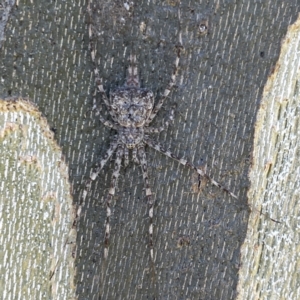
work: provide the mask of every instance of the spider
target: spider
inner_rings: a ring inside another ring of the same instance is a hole
[[[175,84],[176,76],[178,71],[182,45],[180,32],[179,34],[179,45],[176,49],[177,55],[175,60],[171,79],[164,91],[162,96],[155,105],[155,98],[153,92],[146,88],[141,88],[137,69],[136,56],[131,54],[129,58],[129,65],[125,85],[110,92],[108,98],[104,89],[95,60],[95,51],[92,44],[90,44],[92,60],[95,66],[94,74],[97,87],[95,90],[94,97],[99,92],[109,113],[111,120],[106,120],[101,114],[101,110],[94,105],[93,109],[96,110],[100,120],[104,125],[117,131],[108,149],[105,154],[101,159],[96,169],[91,174],[88,180],[83,194],[83,198],[87,196],[87,191],[91,183],[98,175],[110,158],[116,153],[115,165],[108,194],[105,201],[106,205],[106,216],[104,246],[104,259],[108,258],[108,252],[110,233],[111,201],[114,196],[123,158],[126,167],[129,162],[129,153],[131,150],[133,161],[141,166],[149,212],[149,239],[150,255],[151,261],[154,261],[153,240],[153,217],[154,203],[148,177],[145,146],[152,148],[179,162],[181,164],[195,170],[198,175],[209,181],[214,185],[223,190],[236,199],[237,196],[213,179],[202,170],[183,158],[179,158],[170,151],[163,148],[159,143],[151,139],[150,134],[163,132],[174,119],[174,109],[172,108],[169,116],[165,121],[163,125],[157,128],[150,125],[172,90]],[[92,39],[92,24],[89,28],[90,41]],[[96,103],[95,97],[93,102]]]

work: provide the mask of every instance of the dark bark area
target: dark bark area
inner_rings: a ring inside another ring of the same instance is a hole
[[[147,150],[151,186],[155,197],[155,260],[156,273],[154,290],[149,273],[148,228],[147,207],[140,168],[131,163],[128,168],[122,170],[113,207],[111,245],[102,288],[102,299],[226,299],[235,299],[240,261],[240,249],[245,237],[249,212],[246,195],[249,184],[247,177],[250,168],[254,127],[264,85],[278,58],[281,42],[289,24],[295,21],[299,7],[299,1],[190,1],[179,4],[175,1],[140,1],[127,8],[119,1],[99,1],[99,8],[92,22],[98,26],[99,34],[96,44],[100,75],[107,91],[124,83],[128,55],[133,49],[137,56],[141,78],[145,87],[151,88],[159,95],[169,81],[175,56],[174,48],[178,41],[178,31],[181,27],[184,52],[181,58],[177,86],[153,123],[159,125],[172,104],[176,104],[175,124],[156,139],[179,155],[183,155],[199,166],[207,165],[207,172],[239,196],[239,200],[233,199],[208,183],[199,192],[193,189],[195,182],[194,173],[151,149]],[[68,163],[73,187],[75,203],[79,203],[85,180],[98,159],[108,147],[112,132],[105,128],[90,111],[92,107],[92,94],[94,89],[93,68],[89,51],[87,3],[82,0],[31,3],[25,0],[12,10],[0,56],[0,97],[21,95],[33,101],[43,113],[52,127]],[[111,161],[95,181],[85,203],[79,223],[77,239],[77,290],[79,299],[97,299],[103,263],[102,259],[105,215],[104,201],[110,182],[113,165]],[[204,23],[208,25],[208,33],[202,35],[198,27]],[[190,243],[178,246],[181,237],[188,237]]]

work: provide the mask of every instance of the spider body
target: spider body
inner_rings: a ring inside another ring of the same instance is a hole
[[[106,201],[107,216],[106,220],[105,239],[105,247],[104,256],[107,258],[110,233],[110,221],[111,211],[110,204],[115,192],[118,177],[119,177],[122,159],[124,158],[125,165],[128,165],[129,159],[129,150],[132,150],[132,158],[134,162],[141,165],[145,184],[146,196],[148,200],[150,225],[149,229],[151,254],[151,258],[153,261],[153,244],[152,240],[153,232],[153,206],[152,193],[149,184],[147,170],[147,163],[145,150],[145,146],[149,138],[148,134],[162,131],[165,127],[155,128],[149,127],[150,122],[152,121],[165,99],[168,95],[172,86],[174,85],[175,75],[177,71],[179,59],[176,61],[175,70],[168,88],[164,91],[164,96],[156,106],[154,106],[155,99],[152,91],[148,89],[140,87],[136,62],[136,57],[132,54],[129,59],[129,64],[127,78],[125,86],[118,88],[110,93],[109,98],[107,97],[98,74],[98,69],[94,68],[98,91],[101,93],[109,113],[113,121],[105,120],[98,111],[100,117],[100,121],[106,126],[115,129],[117,132],[109,149],[104,156],[95,172],[91,174],[90,179],[95,180],[100,171],[116,150],[115,170],[114,170],[110,189]],[[169,120],[166,120],[165,126],[169,125]],[[173,114],[172,112],[169,119],[173,119]]]
[[[109,113],[111,120],[107,120],[101,115],[101,111],[96,104],[93,106],[98,112],[99,119],[105,126],[115,129],[117,132],[104,156],[100,160],[98,167],[91,173],[90,178],[87,182],[83,197],[84,199],[87,194],[87,188],[90,187],[91,180],[95,180],[99,173],[115,152],[116,154],[115,165],[108,194],[105,201],[106,205],[105,239],[104,246],[104,258],[107,259],[110,234],[111,201],[115,193],[117,182],[120,172],[121,165],[123,158],[125,166],[129,163],[129,150],[132,151],[132,157],[133,161],[141,166],[143,177],[149,212],[149,243],[151,260],[154,261],[153,244],[153,210],[154,202],[148,178],[147,167],[147,161],[145,149],[146,145],[190,168],[194,170],[201,176],[208,180],[214,185],[223,190],[235,198],[237,198],[233,193],[209,176],[202,170],[183,158],[178,157],[170,151],[163,148],[159,143],[155,141],[149,136],[154,133],[159,133],[165,129],[174,118],[174,112],[172,108],[169,116],[160,127],[152,127],[150,124],[155,117],[167,98],[175,84],[176,76],[178,70],[181,51],[181,34],[179,32],[179,42],[180,46],[177,47],[177,55],[174,64],[170,82],[165,89],[161,98],[155,103],[154,95],[152,91],[145,88],[141,88],[136,63],[136,55],[130,55],[127,76],[125,85],[111,92],[108,98],[103,87],[95,61],[95,51],[91,42],[91,56],[95,66],[94,74],[97,87],[94,96],[94,104],[96,102],[96,94],[99,93]],[[92,41],[92,25],[90,25],[89,33]]]
[[[152,92],[146,89],[142,89],[135,87],[126,87],[121,89],[118,89],[110,94],[111,106],[112,110],[114,114],[115,120],[119,125],[128,128],[139,128],[144,127],[147,120],[150,116],[154,105],[154,97]]]
[[[138,128],[130,127],[120,127],[119,131],[120,137],[120,141],[129,149],[133,149],[143,142],[144,135],[144,131],[143,127]]]
[[[123,88],[118,89],[111,93],[110,92],[111,113],[112,117],[115,122],[115,125],[119,134],[120,140],[128,149],[133,149],[143,142],[144,134],[144,127],[151,114],[154,104],[154,96],[151,90],[128,86]]]
[[[132,150],[132,158],[135,163],[141,165],[149,211],[149,218],[150,222],[149,231],[149,240],[151,261],[154,261],[153,248],[153,207],[154,203],[148,178],[145,146],[147,145],[184,165],[193,169],[201,176],[207,179],[213,184],[227,192],[233,197],[237,198],[234,194],[210,177],[202,170],[189,162],[183,158],[179,158],[170,151],[165,149],[158,143],[152,140],[150,136],[151,133],[159,133],[165,129],[173,119],[173,110],[171,110],[170,116],[165,121],[163,125],[157,128],[149,126],[163,104],[175,83],[176,74],[178,69],[180,53],[180,47],[177,52],[177,57],[174,64],[174,69],[170,82],[165,90],[161,99],[156,104],[152,90],[140,88],[135,56],[131,55],[129,59],[129,67],[125,86],[112,91],[108,99],[98,74],[98,69],[95,67],[95,74],[98,92],[101,94],[112,120],[106,120],[98,110],[99,120],[106,126],[115,129],[117,132],[112,141],[109,148],[96,169],[90,176],[90,180],[95,180],[101,170],[110,158],[116,152],[115,166],[108,195],[105,202],[106,206],[105,244],[104,257],[107,258],[108,254],[110,231],[111,201],[114,195],[120,171],[122,161],[124,158],[124,164],[128,166],[129,158],[129,150]]]

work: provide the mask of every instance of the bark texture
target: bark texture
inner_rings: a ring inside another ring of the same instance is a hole
[[[273,72],[268,79],[264,89],[255,127],[253,158],[253,163],[250,174],[251,187],[248,193],[248,197],[252,204],[277,222],[270,222],[270,218],[260,217],[254,212],[250,217],[246,239],[242,249],[240,276],[239,281],[239,299],[300,299],[299,276],[299,223],[300,209],[299,205],[300,193],[300,78],[300,14],[298,20],[288,28],[288,32],[282,44],[280,56]]]
[[[4,97],[20,95],[31,99],[45,115],[66,158],[73,187],[75,204],[80,203],[85,180],[101,154],[108,148],[109,138],[113,133],[102,126],[91,111],[94,86],[93,68],[88,47],[88,24],[93,21],[98,31],[96,45],[98,66],[106,91],[124,83],[127,60],[130,52],[135,52],[144,86],[150,88],[159,95],[164,89],[171,75],[179,29],[182,33],[184,52],[181,58],[177,86],[153,123],[159,125],[172,104],[177,104],[175,124],[156,139],[179,155],[183,155],[199,166],[206,166],[208,173],[239,196],[239,200],[232,199],[209,183],[198,188],[194,173],[160,154],[148,149],[150,181],[155,197],[155,263],[156,273],[154,284],[149,271],[148,229],[147,208],[140,168],[132,163],[121,174],[113,208],[110,252],[106,266],[102,260],[105,212],[103,205],[112,174],[113,161],[107,165],[93,185],[85,201],[78,228],[76,289],[79,299],[97,299],[100,288],[102,299],[236,299],[240,267],[243,263],[239,256],[246,236],[249,213],[247,194],[250,184],[248,179],[253,151],[255,121],[263,96],[263,89],[279,57],[281,42],[287,31],[288,26],[296,20],[300,1],[180,1],[99,1],[92,20],[86,14],[87,4],[85,0],[73,1],[24,1],[12,10],[0,56],[0,95]],[[207,25],[208,33],[202,34],[203,24]],[[250,205],[258,205],[253,199],[249,199]],[[270,218],[263,221],[274,226]]]
[[[23,99],[10,99],[5,101],[0,98],[0,180],[1,184],[0,201],[0,226],[1,230],[0,265],[0,299],[73,299],[75,295],[74,276],[75,270],[72,256],[73,246],[76,240],[76,233],[72,228],[74,217],[68,171],[63,159],[61,151],[55,141],[47,123],[35,106]]]

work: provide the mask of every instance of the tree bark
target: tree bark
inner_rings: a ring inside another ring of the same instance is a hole
[[[255,126],[253,157],[253,163],[250,174],[251,186],[248,193],[248,198],[253,206],[258,208],[270,217],[260,217],[254,212],[249,219],[247,235],[241,251],[242,255],[241,260],[243,264],[239,272],[239,299],[296,299],[300,298],[299,279],[299,236],[298,221],[300,213],[299,201],[300,195],[300,137],[299,132],[300,116],[299,112],[300,94],[300,57],[298,52],[300,48],[300,14],[298,20],[290,26],[281,47],[281,53],[273,72],[269,77],[263,91],[262,99]],[[269,222],[271,217],[274,222]]]
[[[290,25],[296,20],[300,1],[188,1],[140,1],[136,2],[98,1],[98,9],[93,11],[93,20],[86,15],[87,1],[57,1],[53,2],[45,1],[24,1],[12,10],[0,56],[0,93],[1,97],[20,96],[31,99],[47,119],[65,156],[73,189],[74,204],[81,203],[84,183],[100,156],[104,154],[113,133],[100,124],[98,118],[92,112],[94,87],[93,68],[89,50],[88,26],[91,21],[97,27],[98,36],[95,42],[97,64],[106,92],[124,83],[128,56],[133,50],[137,56],[140,77],[144,87],[151,88],[159,97],[169,81],[172,71],[179,31],[181,31],[184,51],[181,57],[176,87],[153,123],[159,126],[172,105],[176,104],[175,124],[156,139],[177,154],[185,156],[198,166],[205,167],[210,175],[239,196],[238,200],[231,198],[223,192],[207,183],[198,188],[194,173],[151,149],[147,150],[151,186],[155,197],[155,269],[154,287],[149,268],[148,229],[147,208],[140,168],[132,163],[122,171],[113,205],[111,240],[107,265],[103,264],[103,245],[105,214],[104,202],[111,180],[113,162],[109,163],[98,176],[86,198],[78,225],[77,242],[77,266],[76,291],[79,299],[97,299],[100,288],[102,299],[236,299],[239,280],[239,271],[243,263],[240,253],[246,237],[249,215],[248,200],[254,215],[261,203],[254,201],[248,174],[251,170],[252,152],[255,160],[254,133],[258,111],[261,107],[264,87],[279,56],[281,41]],[[263,215],[262,219],[270,226],[282,226]],[[273,218],[273,211],[262,210]]]
[[[67,169],[60,149],[55,141],[47,123],[35,106],[23,99],[0,99],[0,180],[1,184],[0,203],[0,225],[1,229],[0,266],[0,299],[75,299],[74,275],[75,271],[73,256],[76,234],[72,227],[75,212],[72,205],[72,199]]]

